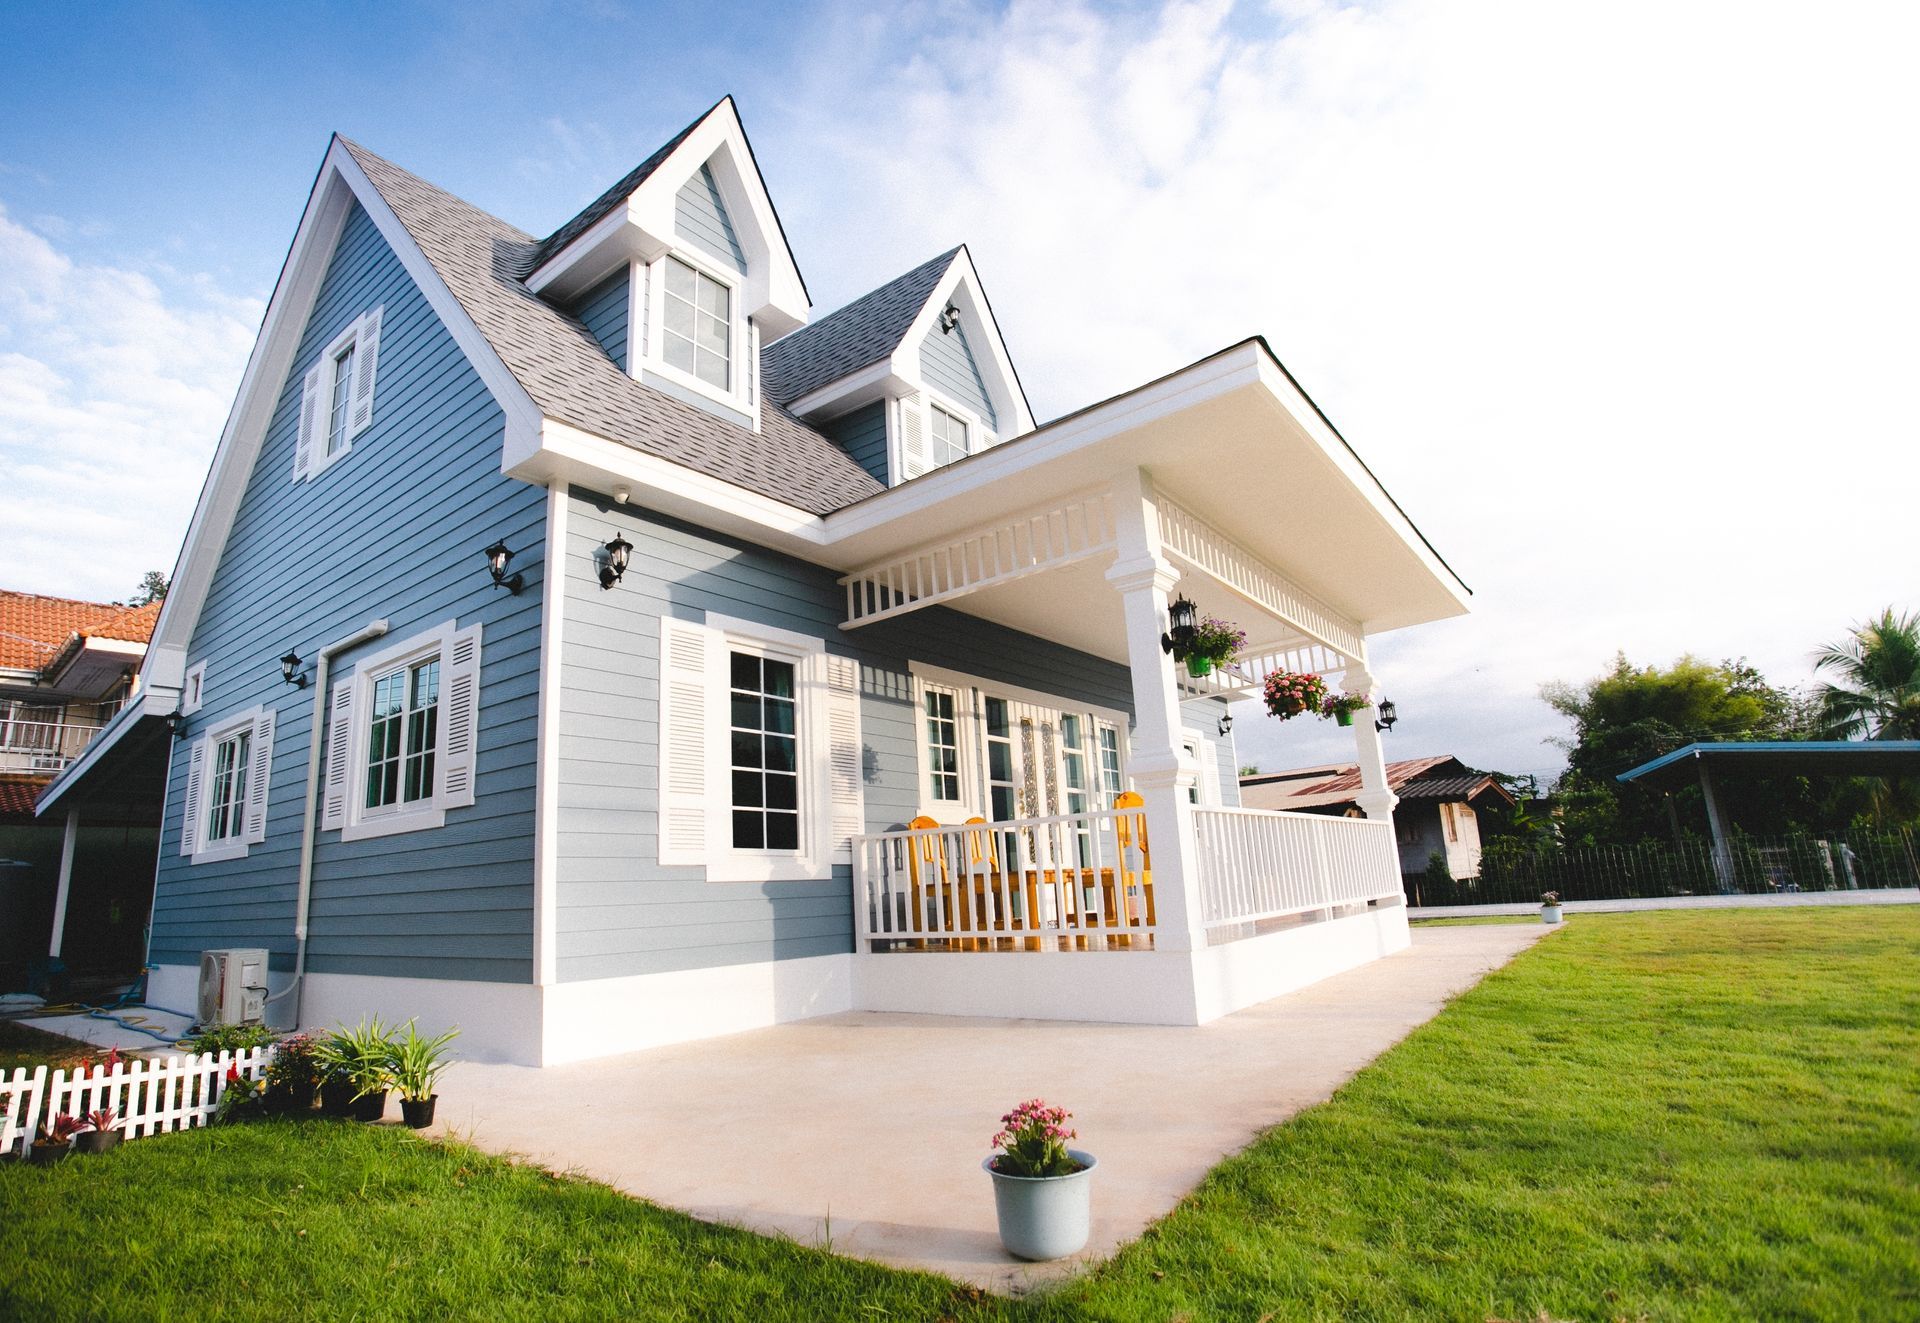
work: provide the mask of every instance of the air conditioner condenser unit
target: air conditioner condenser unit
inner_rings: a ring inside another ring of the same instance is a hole
[[[258,1023],[263,1017],[267,992],[268,954],[266,949],[211,949],[202,953],[199,974],[197,1016],[201,1025],[225,1025]]]

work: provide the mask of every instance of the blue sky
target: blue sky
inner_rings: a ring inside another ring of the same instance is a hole
[[[1920,23],[1912,6],[1737,4],[1165,0],[1127,5],[950,2],[924,5],[331,4],[234,6],[14,4],[0,10],[0,587],[113,598],[173,558],[328,134],[334,129],[534,233],[548,232],[725,92],[735,94],[820,314],[961,240],[970,244],[1038,416],[1053,417],[1261,332],[1477,594],[1474,616],[1381,639],[1374,663],[1404,716],[1390,756],[1453,752],[1479,764],[1546,772],[1559,762],[1538,684],[1595,675],[1619,648],[1639,662],[1746,655],[1780,682],[1807,683],[1810,651],[1884,605],[1920,606],[1906,498],[1920,477],[1920,431],[1906,385],[1920,356],[1920,185],[1907,168],[1920,91],[1907,66]],[[1249,757],[1272,768],[1344,755],[1338,734],[1253,719],[1236,730]]]

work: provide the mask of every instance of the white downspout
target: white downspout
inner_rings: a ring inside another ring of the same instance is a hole
[[[388,633],[389,621],[379,618],[352,635],[320,648],[315,664],[313,705],[304,797],[295,922],[296,962],[293,978],[286,988],[266,998],[271,1003],[293,995],[293,1010],[290,1028],[299,1028],[300,995],[304,974],[313,865],[316,833],[315,808],[318,797],[321,752],[331,659],[339,653]]]

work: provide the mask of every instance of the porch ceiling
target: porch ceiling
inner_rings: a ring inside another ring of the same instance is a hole
[[[840,511],[827,519],[832,561],[853,570],[1104,485],[1119,471],[1145,468],[1160,493],[1207,522],[1371,634],[1464,614],[1469,593],[1261,342],[1251,341],[1141,388]],[[1113,557],[1107,554],[972,592],[951,602],[954,609],[1055,638],[1101,656],[1124,658],[1124,633],[1117,598],[1102,576]],[[1299,635],[1198,575],[1199,605],[1247,624],[1253,644],[1288,643]]]

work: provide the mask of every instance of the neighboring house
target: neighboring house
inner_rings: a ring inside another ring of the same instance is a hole
[[[1219,717],[1276,666],[1333,671],[1366,686],[1366,635],[1463,613],[1467,592],[1259,339],[1037,428],[970,254],[956,247],[817,320],[731,99],[724,100],[547,238],[526,234],[339,137],[330,144],[215,458],[144,671],[146,689],[41,802],[48,813],[115,771],[120,744],[176,718],[152,928],[153,1000],[185,1005],[203,948],[268,947],[275,1022],[325,1023],[367,1011],[461,1025],[468,1053],[552,1063],[852,1008],[1195,1024],[1406,942],[1374,722],[1355,726],[1372,821],[1338,824],[1344,848],[1324,867],[1300,852],[1298,819],[1236,811],[1235,751]],[[1243,623],[1255,645],[1237,672],[1191,681],[1161,646],[1175,592]]]
[[[1445,856],[1452,877],[1469,878],[1479,874],[1481,851],[1479,811],[1491,802],[1513,807],[1514,798],[1493,776],[1471,769],[1455,757],[1441,756],[1386,763],[1386,782],[1398,799],[1393,815],[1400,870],[1409,883],[1424,875],[1435,852]],[[1247,807],[1342,816],[1360,816],[1361,777],[1355,764],[1328,764],[1282,772],[1244,775],[1239,778],[1241,801]]]
[[[112,794],[98,800],[88,830],[69,832],[64,819],[35,820],[34,801],[119,709],[135,683],[161,606],[132,607],[0,590],[0,992],[25,988],[68,948],[77,971],[135,969],[141,959],[159,821],[158,805],[144,792],[130,803]]]

